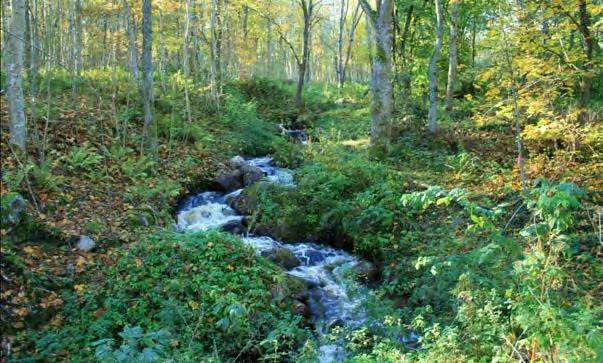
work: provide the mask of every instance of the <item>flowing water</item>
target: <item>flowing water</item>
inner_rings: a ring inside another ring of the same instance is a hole
[[[310,242],[290,243],[283,243],[266,236],[249,235],[241,238],[243,242],[253,247],[259,253],[279,247],[288,249],[300,260],[300,265],[286,272],[304,280],[308,283],[309,297],[308,303],[313,323],[319,337],[320,344],[318,354],[321,362],[338,362],[343,360],[345,352],[340,341],[327,342],[325,338],[330,328],[334,326],[356,327],[364,322],[365,316],[362,306],[367,290],[361,287],[352,290],[348,273],[364,262],[341,250]],[[227,203],[242,192],[242,188],[229,194],[208,191],[189,196],[178,213],[178,227],[185,231],[203,231],[213,228],[220,228],[229,223],[241,221],[243,216],[238,215]],[[264,173],[267,180],[271,182],[294,186],[293,171],[274,166],[270,157],[247,159],[247,164],[259,167]]]

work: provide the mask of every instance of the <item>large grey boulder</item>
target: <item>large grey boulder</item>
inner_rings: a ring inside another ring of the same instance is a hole
[[[262,170],[259,167],[255,166],[246,165],[241,168],[241,170],[243,174],[243,182],[244,186],[248,186],[254,183],[259,181],[263,178],[264,174]]]
[[[236,156],[235,156],[229,160],[229,166],[234,169],[239,169],[246,165],[247,165],[247,163],[244,158],[238,155]]]
[[[88,236],[82,235],[79,239],[76,246],[78,250],[85,252],[89,252],[90,251],[94,248],[96,244],[94,240]]]
[[[235,170],[231,172],[226,172],[221,174],[216,178],[216,182],[223,190],[227,192],[231,192],[235,190],[243,188],[243,172],[240,170]]]

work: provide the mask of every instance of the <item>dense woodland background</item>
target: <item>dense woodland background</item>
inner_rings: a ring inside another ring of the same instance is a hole
[[[601,43],[603,9],[599,1],[575,0],[181,0],[13,0],[2,2],[2,144],[2,289],[1,296],[2,361],[240,361],[316,361],[316,344],[312,325],[291,307],[296,287],[279,267],[253,253],[235,237],[218,231],[189,235],[173,231],[174,209],[182,195],[207,187],[231,156],[271,155],[281,165],[296,169],[296,190],[258,187],[246,191],[258,201],[249,210],[260,223],[281,226],[284,240],[316,239],[353,252],[378,266],[379,276],[372,280],[367,323],[360,328],[333,327],[332,340],[345,342],[349,362],[597,362],[603,357],[602,227],[603,151]],[[304,146],[283,136],[282,130],[304,130],[309,140]],[[81,235],[93,238],[96,248],[83,252],[74,246]],[[421,339],[410,344],[402,338],[412,331]]]

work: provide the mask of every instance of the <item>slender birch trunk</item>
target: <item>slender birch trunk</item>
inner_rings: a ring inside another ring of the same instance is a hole
[[[302,37],[302,50],[301,59],[298,59],[298,79],[295,96],[295,103],[298,108],[302,106],[302,96],[304,84],[306,80],[306,73],[308,72],[310,51],[310,41],[311,29],[314,18],[314,12],[316,4],[316,0],[300,0],[299,3],[302,9],[304,23]]]
[[[128,37],[128,47],[129,63],[130,69],[137,83],[139,80],[138,57],[138,53],[136,45],[136,24],[130,6],[126,0],[122,0],[122,4],[124,11],[124,16],[126,19],[126,25]]]
[[[29,44],[30,48],[29,55],[29,62],[30,66],[28,70],[28,74],[30,89],[30,111],[31,115],[30,120],[32,135],[38,151],[38,161],[43,163],[44,159],[43,150],[37,125],[37,113],[38,77],[39,69],[38,60],[39,50],[38,13],[38,0],[30,0],[30,9],[29,14],[30,21]]]
[[[352,23],[348,35],[347,47],[345,59],[343,63],[341,75],[341,87],[345,83],[347,76],[347,70],[351,56],[352,49],[354,42],[354,38],[356,30],[361,18],[360,3],[358,3],[353,14],[352,19]]]
[[[155,124],[153,120],[153,74],[152,51],[152,0],[143,0],[142,5],[142,10],[143,18],[142,22],[143,44],[142,60],[143,74],[143,80],[142,85],[144,121],[143,138],[144,149],[154,154],[157,152],[157,144]]]
[[[437,124],[437,83],[436,68],[439,58],[442,45],[443,25],[443,13],[441,0],[435,0],[436,18],[436,39],[435,46],[428,69],[429,83],[429,103],[428,124],[428,128],[431,133],[437,132],[438,125]]]
[[[186,115],[188,123],[192,124],[192,119],[189,94],[190,63],[189,54],[189,45],[191,36],[192,16],[192,9],[191,0],[186,0],[186,16],[185,31],[184,42],[182,50],[183,54],[183,70],[185,82],[184,88],[185,94],[185,101]]]
[[[6,51],[7,60],[6,64],[7,70],[7,84],[8,102],[10,117],[10,144],[14,145],[21,151],[26,151],[27,135],[27,126],[24,108],[24,99],[22,81],[23,60],[25,33],[25,0],[12,0],[11,7],[12,12],[10,22],[8,41]]]
[[[509,75],[511,83],[511,92],[513,104],[517,149],[518,154],[517,161],[518,169],[519,167],[520,179],[523,190],[526,190],[527,184],[524,163],[524,151],[520,113],[518,102],[518,90],[515,75],[515,71],[513,67],[513,61],[510,53],[504,24],[501,24],[501,30],[504,42],[503,47],[504,56],[507,67],[507,71]]]
[[[460,0],[452,0],[450,6],[451,6],[450,15],[450,43],[449,64],[447,84],[446,93],[445,108],[448,112],[452,111],[452,103],[454,92],[457,69],[458,65],[456,45],[458,28],[458,15]]]
[[[210,24],[211,32],[211,58],[210,81],[210,85],[212,96],[216,105],[219,107],[220,101],[221,71],[222,68],[221,63],[221,40],[222,36],[221,31],[221,0],[212,0]]]

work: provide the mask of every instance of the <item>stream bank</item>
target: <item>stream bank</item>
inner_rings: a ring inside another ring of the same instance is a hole
[[[366,287],[355,288],[353,292],[349,287],[358,271],[372,271],[372,266],[367,262],[359,259],[342,250],[330,247],[314,242],[285,243],[265,235],[250,233],[254,217],[239,214],[233,207],[241,196],[245,188],[257,183],[272,183],[295,189],[294,178],[294,171],[277,167],[269,157],[246,159],[236,156],[228,162],[235,171],[220,176],[215,180],[225,192],[203,191],[189,196],[182,202],[177,214],[178,226],[182,231],[204,231],[217,228],[240,235],[243,242],[254,248],[257,254],[264,256],[283,267],[287,275],[303,280],[308,289],[298,294],[294,303],[299,313],[308,315],[317,333],[320,343],[318,356],[321,362],[337,362],[344,358],[345,352],[340,342],[327,342],[325,338],[331,328],[337,326],[354,328],[359,326],[365,321],[366,315],[363,305],[368,291]]]

